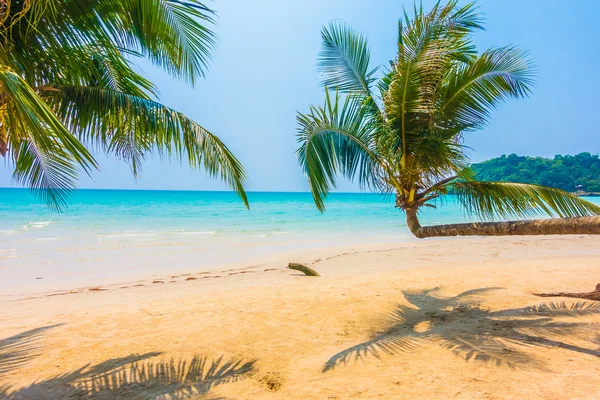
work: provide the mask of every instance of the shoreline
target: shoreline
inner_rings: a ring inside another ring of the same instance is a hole
[[[421,239],[411,238],[403,238],[394,242],[379,241],[369,242],[365,244],[339,245],[326,244],[319,247],[299,247],[291,250],[277,251],[272,248],[267,254],[248,256],[244,261],[203,264],[196,267],[188,266],[181,268],[164,267],[159,271],[147,270],[142,267],[126,267],[128,272],[136,273],[124,277],[104,276],[88,283],[67,280],[67,284],[60,282],[60,287],[49,287],[49,285],[27,286],[14,286],[0,295],[0,303],[39,298],[86,293],[173,283],[181,283],[202,279],[223,278],[238,275],[237,271],[253,271],[241,273],[251,273],[287,270],[287,263],[298,262],[313,266],[325,260],[351,255],[400,250],[407,251],[421,251],[428,248],[450,247],[463,244],[502,243],[506,242],[541,243],[548,241],[554,242],[559,238],[570,240],[593,238],[593,236],[579,235],[563,235],[561,236],[541,236],[533,237],[523,236],[501,237],[458,237]],[[440,259],[445,255],[440,254]]]

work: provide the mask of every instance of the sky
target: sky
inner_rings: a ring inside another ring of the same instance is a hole
[[[411,10],[414,2],[407,0],[208,0],[207,4],[218,12],[218,26],[213,29],[220,36],[207,77],[192,88],[143,61],[138,68],[159,87],[161,103],[184,113],[220,137],[243,163],[249,175],[247,189],[254,191],[308,191],[308,185],[296,158],[296,113],[307,111],[311,104],[322,104],[323,95],[315,65],[320,45],[320,28],[331,20],[340,19],[356,27],[367,35],[371,48],[371,66],[386,65],[395,55],[397,40],[397,22],[404,6]],[[477,33],[475,38],[479,51],[492,46],[516,45],[530,52],[537,65],[537,82],[531,97],[524,100],[514,100],[500,106],[486,129],[467,135],[465,144],[471,147],[470,158],[475,162],[504,154],[516,153],[521,155],[550,156],[588,151],[594,154],[600,152],[600,103],[595,95],[600,92],[600,79],[597,72],[600,61],[600,24],[596,23],[600,10],[600,0],[480,0],[479,5],[486,18],[486,31]],[[125,163],[100,154],[97,158],[102,168],[90,177],[83,176],[78,184],[83,188],[192,190],[227,190],[222,183],[184,165],[150,156],[143,166],[141,178],[136,181]],[[0,166],[0,186],[15,186],[9,165]],[[340,179],[338,191],[357,191],[358,185]],[[424,7],[430,7],[435,1],[423,0]]]

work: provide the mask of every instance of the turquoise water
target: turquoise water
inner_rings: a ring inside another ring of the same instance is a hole
[[[309,193],[249,193],[251,209],[247,210],[234,193],[226,192],[89,190],[79,190],[64,213],[55,213],[39,202],[25,189],[0,189],[0,289],[30,281],[39,275],[43,275],[46,283],[51,276],[57,281],[72,279],[79,281],[108,275],[135,276],[172,269],[177,270],[196,269],[200,266],[221,265],[262,258],[275,252],[330,246],[413,240],[404,220],[404,214],[393,206],[394,197],[375,194],[331,194],[326,204],[328,210],[322,214],[317,211]],[[467,221],[464,214],[451,198],[437,209],[425,209],[421,216],[423,225]]]
[[[255,192],[249,193],[250,210],[246,209],[235,194],[228,192],[90,190],[79,190],[64,213],[55,213],[36,201],[26,189],[0,189],[0,214],[4,216],[0,233],[27,237],[48,238],[82,234],[102,236],[129,233],[130,237],[154,234],[195,235],[213,239],[246,240],[265,240],[280,235],[308,238],[319,236],[340,238],[348,236],[360,239],[367,235],[391,239],[410,235],[405,226],[403,214],[393,206],[393,198],[389,196],[354,193],[332,194],[327,201],[327,211],[323,214],[317,211],[309,193],[275,193]],[[465,220],[462,212],[449,203],[439,210],[426,210],[423,216],[424,222],[433,223]]]

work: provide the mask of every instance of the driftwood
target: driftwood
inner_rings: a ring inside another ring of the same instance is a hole
[[[596,291],[585,293],[569,293],[565,292],[545,293],[538,293],[533,295],[541,297],[563,297],[578,298],[597,301],[600,301],[600,282],[596,287]]]
[[[304,273],[305,275],[310,276],[319,276],[321,275],[314,270],[310,268],[305,265],[297,263],[289,263],[288,266],[289,269],[297,270]]]

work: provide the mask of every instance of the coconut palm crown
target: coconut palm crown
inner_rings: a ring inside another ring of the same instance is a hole
[[[154,85],[137,72],[132,62],[137,58],[145,58],[172,75],[193,85],[204,75],[215,43],[215,34],[207,27],[213,24],[214,12],[196,0],[10,0],[0,2],[0,153],[14,169],[14,179],[28,186],[54,209],[64,206],[75,187],[80,172],[88,173],[98,167],[91,150],[111,154],[128,162],[135,176],[139,175],[141,162],[147,154],[156,153],[181,160],[186,159],[192,167],[204,168],[210,176],[219,177],[231,186],[247,205],[243,184],[246,176],[241,164],[217,137],[184,115],[157,102],[157,91]]]
[[[409,228],[418,237],[428,236],[420,226],[417,215],[421,207],[435,207],[435,203],[451,192],[469,213],[484,219],[527,217],[542,213],[552,216],[576,217],[600,214],[600,208],[569,193],[553,188],[515,183],[477,182],[469,171],[463,136],[486,126],[493,110],[506,100],[528,97],[534,83],[535,68],[528,53],[514,46],[494,47],[478,53],[472,38],[474,32],[482,29],[483,17],[473,2],[460,8],[455,0],[443,5],[439,3],[428,12],[416,6],[412,20],[406,13],[399,23],[398,55],[385,69],[370,68],[370,51],[365,35],[339,21],[322,29],[322,49],[317,60],[325,92],[324,106],[312,106],[307,114],[298,114],[298,158],[307,176],[316,206],[322,212],[325,207],[324,201],[340,174],[352,180],[357,179],[363,188],[395,194],[397,207],[405,211]]]

